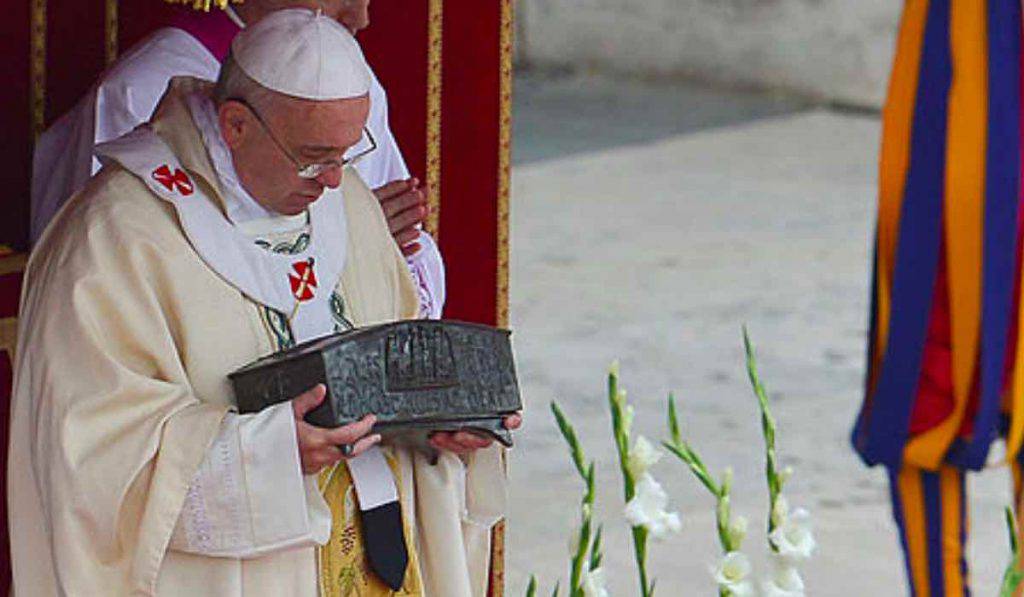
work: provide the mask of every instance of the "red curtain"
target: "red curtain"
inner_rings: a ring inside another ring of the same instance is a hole
[[[428,181],[428,159],[432,157],[436,175],[439,242],[449,275],[445,317],[491,324],[502,324],[508,248],[501,232],[507,209],[507,155],[508,99],[507,95],[508,39],[510,0],[456,3],[439,0],[415,0],[407,2],[376,2],[371,5],[372,26],[358,35],[368,58],[389,95],[391,125],[413,176]],[[73,105],[97,78],[105,67],[108,33],[105,23],[107,4],[106,0],[47,0],[45,4],[22,0],[10,4],[0,27],[0,43],[6,59],[0,62],[0,73],[6,89],[0,97],[0,125],[6,136],[0,168],[0,182],[5,190],[4,216],[0,218],[0,243],[21,251],[27,246],[29,182],[31,170],[32,115],[30,70],[32,17],[38,7],[45,10],[45,49],[44,124],[49,124]],[[167,20],[171,11],[184,10],[155,0],[118,2],[117,44],[126,49]],[[7,352],[0,352],[0,462],[6,462],[6,423],[11,380],[11,363]],[[15,316],[21,275],[17,272],[0,275],[0,320]],[[10,570],[7,548],[0,554],[0,582],[9,582]],[[5,501],[0,500],[0,537],[7,542]],[[430,83],[430,57],[439,58],[440,79]],[[438,134],[429,136],[431,122]]]

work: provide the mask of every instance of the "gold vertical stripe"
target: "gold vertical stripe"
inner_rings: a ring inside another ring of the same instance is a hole
[[[501,0],[499,52],[499,119],[497,219],[496,250],[497,254],[496,323],[499,327],[509,327],[509,222],[512,114],[512,68],[514,12],[512,0]],[[506,523],[503,519],[495,525],[492,534],[490,584],[491,597],[503,597],[505,589],[505,557]]]
[[[512,0],[501,0],[499,103],[499,123],[497,221],[497,289],[496,322],[499,327],[507,327],[509,323],[509,221],[511,146],[511,114],[513,33],[513,7]]]
[[[922,479],[922,470],[908,465],[898,472],[898,497],[901,501],[904,527],[908,552],[906,556],[910,564],[912,583],[918,597],[931,597],[929,581],[926,521],[926,512]]]
[[[30,118],[33,140],[42,132],[45,122],[46,51],[47,17],[47,0],[31,0],[30,43]]]
[[[961,562],[964,557],[963,551],[964,547],[961,542],[961,502],[963,498],[961,487],[963,472],[951,466],[943,466],[939,471],[942,530],[942,564],[944,572],[945,595],[955,596],[965,594],[965,581],[961,567]]]
[[[887,98],[882,115],[882,139],[879,159],[876,262],[878,287],[875,295],[878,307],[874,354],[870,356],[872,365],[869,389],[873,394],[882,357],[886,351],[891,314],[891,294],[895,261],[895,249],[899,231],[899,222],[911,149],[911,132],[923,46],[923,40],[930,0],[905,0]]]
[[[428,202],[430,210],[426,225],[427,231],[439,242],[439,236],[441,169],[441,120],[443,0],[428,0],[428,27],[426,141],[426,181],[428,189]]]
[[[119,48],[118,37],[119,33],[118,28],[119,17],[118,6],[118,0],[106,0],[105,11],[105,59],[108,66],[116,60]]]

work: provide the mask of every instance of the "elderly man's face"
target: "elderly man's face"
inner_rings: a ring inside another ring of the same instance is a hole
[[[340,162],[349,148],[360,141],[369,110],[369,98],[365,95],[359,98],[328,101],[317,101],[289,98],[277,98],[267,106],[250,108],[238,102],[228,101],[220,107],[220,125],[226,141],[231,150],[235,168],[244,187],[263,207],[280,214],[291,215],[300,213],[320,197],[326,187],[335,188],[340,184],[342,175],[341,167],[330,168],[315,179],[303,179],[298,174],[299,167],[317,163]],[[261,123],[253,109],[260,111]]]

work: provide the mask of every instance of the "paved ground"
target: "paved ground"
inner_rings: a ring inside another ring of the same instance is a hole
[[[636,595],[603,392],[605,366],[620,358],[624,382],[638,410],[636,429],[652,438],[665,437],[664,400],[674,390],[680,403],[685,434],[716,470],[730,463],[736,470],[737,509],[755,521],[746,548],[760,558],[765,497],[756,407],[742,369],[740,327],[746,322],[759,348],[761,365],[780,424],[780,449],[785,462],[796,467],[789,500],[814,512],[820,549],[806,573],[809,596],[903,595],[902,564],[890,520],[883,475],[863,468],[848,447],[848,431],[858,405],[863,364],[870,230],[873,222],[877,118],[810,109],[792,100],[684,88],[612,85],[609,81],[529,79],[518,80],[512,218],[512,314],[517,352],[529,413],[514,461],[509,566],[509,592],[519,595],[532,571],[547,589],[567,572],[567,531],[575,520],[580,489],[546,406],[556,398],[579,425],[587,451],[599,461],[598,512],[609,530],[607,566],[614,595]],[[661,596],[715,594],[707,569],[716,560],[711,502],[680,464],[666,458],[655,469],[685,521],[683,534],[652,547],[652,565]],[[1006,555],[1000,508],[1009,500],[1005,469],[978,476],[973,482],[972,561],[977,595],[993,595]]]

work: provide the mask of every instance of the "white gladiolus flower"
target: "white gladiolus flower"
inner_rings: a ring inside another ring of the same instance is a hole
[[[632,449],[628,455],[627,467],[633,479],[639,479],[644,476],[653,465],[660,460],[663,454],[658,450],[643,436],[639,436],[636,440]]]
[[[725,555],[713,572],[714,577],[719,587],[735,597],[744,597],[753,595],[753,588],[749,580],[752,568],[749,558],[741,552],[733,551]]]
[[[645,474],[635,486],[636,492],[633,498],[626,504],[624,515],[631,525],[645,527],[654,539],[662,539],[670,532],[679,532],[681,528],[681,522],[678,513],[665,511],[668,501],[667,494],[657,481],[649,474]]]
[[[797,569],[784,559],[773,558],[773,572],[772,577],[762,583],[762,592],[765,597],[805,597],[804,583]]]
[[[569,539],[567,544],[569,556],[575,556],[578,552],[581,533],[581,529],[579,525],[574,525],[569,534]]]
[[[734,515],[729,522],[728,527],[728,535],[734,547],[739,547],[746,536],[749,526],[749,522],[746,517],[739,515]]]
[[[609,592],[606,585],[606,580],[603,569],[601,567],[591,570],[587,570],[582,573],[581,586],[584,597],[609,597]]]
[[[724,470],[723,474],[722,483],[723,490],[727,493],[731,489],[733,481],[734,476],[734,472],[732,467],[727,466]]]
[[[786,466],[778,474],[780,482],[784,484],[792,477],[794,473],[794,469],[790,466]]]
[[[771,516],[772,523],[777,527],[783,526],[789,518],[789,507],[788,502],[784,495],[778,495],[772,511]]]
[[[634,406],[626,404],[622,413],[622,429],[623,433],[627,438],[631,435],[631,431],[634,418]],[[625,399],[623,391],[622,396],[623,401]]]
[[[790,562],[805,560],[810,558],[816,546],[810,522],[810,514],[804,509],[798,508],[787,516],[783,523],[774,530],[769,536],[770,541],[777,551],[778,556]]]

